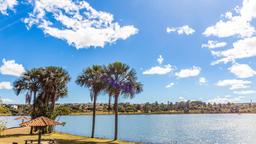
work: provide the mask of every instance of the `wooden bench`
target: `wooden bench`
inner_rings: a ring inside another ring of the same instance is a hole
[[[44,139],[40,142],[48,142],[48,144],[56,144],[56,141],[53,139]],[[37,144],[38,142],[38,140],[25,140],[25,144]]]

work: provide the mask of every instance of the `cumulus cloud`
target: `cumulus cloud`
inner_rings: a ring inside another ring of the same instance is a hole
[[[184,78],[198,76],[200,74],[201,70],[201,68],[196,66],[191,67],[193,68],[187,69],[183,69],[178,72],[175,73],[176,76],[180,78]]]
[[[242,91],[234,91],[234,94],[242,95],[255,94],[256,92],[255,90],[244,90]]]
[[[167,27],[166,30],[167,33],[176,32],[180,35],[184,34],[189,35],[193,34],[195,31],[195,30],[187,25],[183,25],[185,26],[177,27]]]
[[[253,70],[249,65],[245,64],[240,64],[236,63],[232,65],[228,70],[239,78],[247,78],[252,77],[256,75],[256,71]]]
[[[12,10],[13,11],[15,6],[18,4],[17,0],[0,0],[0,13],[2,13],[4,15],[8,15],[8,10]]]
[[[155,66],[152,67],[148,69],[143,72],[144,75],[163,75],[173,72],[175,69],[175,67],[169,64],[163,65],[162,66],[164,59],[161,54],[160,56],[159,54],[159,58],[158,56],[157,61],[159,65]]]
[[[241,102],[244,97],[243,96],[233,97],[229,96],[231,95],[228,95],[224,96],[218,96],[215,98],[211,99],[206,102],[210,103],[214,104],[212,103],[220,104],[235,103]]]
[[[207,48],[212,49],[224,47],[228,44],[225,42],[221,42],[209,40],[207,44],[202,44],[202,48]]]
[[[225,15],[225,19],[219,21],[214,25],[207,28],[206,29],[203,33],[205,36],[209,36],[226,37],[233,36],[237,35],[241,37],[250,37],[255,33],[255,29],[252,25],[251,23],[252,21],[256,16],[256,1],[254,0],[243,0],[243,3],[241,8],[236,8],[234,14],[232,12],[228,11]]]
[[[228,79],[226,80],[222,80],[218,81],[216,85],[222,87],[228,87],[232,90],[241,89],[245,89],[250,87],[251,81],[242,80],[234,79]]]
[[[6,60],[4,59],[2,60],[3,64],[4,65],[0,66],[0,73],[4,75],[10,75],[19,77],[20,76],[25,72],[25,70],[22,64],[18,64],[14,61],[16,60]]]
[[[85,1],[59,0],[38,0],[36,1],[30,1],[34,7],[33,12],[29,14],[29,17],[24,19],[24,23],[25,22],[29,28],[35,25],[42,30],[46,34],[65,41],[70,45],[74,46],[78,49],[82,48],[95,47],[104,47],[108,43],[110,44],[115,42],[120,39],[124,40],[138,32],[138,29],[131,25],[122,26],[118,23],[114,21],[113,15],[107,12],[97,10],[90,6],[90,4]]]
[[[187,99],[181,96],[181,97],[178,98],[179,103],[180,102],[184,102],[188,100]]]
[[[239,40],[234,43],[233,44],[233,48],[223,51],[219,51],[211,53],[213,54],[213,55],[220,58],[219,60],[213,62],[212,65],[218,64],[223,62],[224,63],[233,62],[237,59],[240,59],[254,57],[256,56],[256,37],[250,37],[252,38],[247,38],[240,40]]]
[[[146,75],[164,75],[169,73],[175,70],[175,67],[169,64],[162,66],[156,66],[152,67],[149,69],[144,71],[143,74]]]
[[[207,83],[207,79],[203,77],[200,77],[199,80],[199,84],[202,85]]]
[[[10,82],[0,82],[0,89],[5,89],[9,90],[12,89],[12,86]]]
[[[164,60],[162,56],[163,55],[159,55],[159,58],[157,60],[159,64],[162,64]]]
[[[164,87],[169,88],[170,88],[174,86],[176,84],[173,83],[169,83],[171,84],[168,84]]]

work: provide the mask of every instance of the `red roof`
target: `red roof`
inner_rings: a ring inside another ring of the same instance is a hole
[[[40,126],[51,126],[58,125],[62,125],[62,123],[55,121],[46,117],[41,116],[41,117],[36,118],[27,122],[21,123],[20,126],[25,127],[31,127],[35,126],[33,127]]]

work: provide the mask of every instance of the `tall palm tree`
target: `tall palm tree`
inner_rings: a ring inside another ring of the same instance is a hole
[[[54,112],[53,111],[55,107],[55,104],[58,99],[63,97],[67,95],[68,91],[67,85],[71,78],[70,77],[67,71],[61,67],[50,66],[48,67],[42,68],[42,74],[40,80],[42,84],[42,92],[39,97],[41,101],[47,108],[49,105],[50,109],[50,112]]]
[[[19,79],[14,82],[14,86],[13,88],[16,94],[16,95],[20,95],[21,93],[26,92],[26,103],[30,104],[31,102],[31,100],[33,100],[33,106],[31,116],[33,119],[35,115],[35,109],[36,103],[37,93],[40,89],[41,87],[39,79],[41,74],[41,70],[35,68],[25,72]],[[30,133],[32,134],[33,129],[32,127]],[[32,99],[32,94],[33,94],[33,98]]]
[[[33,109],[32,113],[33,113],[35,108],[35,104],[37,93],[41,87],[40,84],[39,78],[41,74],[41,70],[35,68],[25,72],[19,79],[14,82],[14,86],[13,88],[17,96],[24,92],[27,92],[26,97],[26,103],[30,104],[31,102],[31,100],[33,100]],[[32,94],[33,94],[33,98],[32,99]]]
[[[92,128],[92,132],[91,137],[94,138],[95,128],[96,109],[96,105],[97,97],[100,93],[101,92],[105,89],[105,87],[104,83],[101,78],[102,78],[103,72],[104,72],[102,66],[98,65],[94,65],[90,67],[89,67],[82,72],[82,74],[77,77],[76,83],[81,86],[86,87],[90,89],[91,100],[93,101],[93,111]]]
[[[67,96],[68,90],[67,85],[71,78],[70,77],[67,71],[61,67],[51,66],[47,66],[49,67],[45,67],[41,68],[42,73],[40,77],[40,80],[42,89],[38,96],[37,101],[37,107],[38,107],[37,111],[37,116],[45,116],[55,120],[56,116],[54,113],[56,101],[60,98]],[[53,127],[51,126],[46,128],[44,132],[48,132],[51,133],[53,129]]]
[[[122,95],[127,98],[133,98],[135,94],[142,92],[142,84],[139,82],[137,82],[136,72],[127,65],[120,62],[116,62],[111,64],[110,64],[106,67],[104,67],[104,75],[102,78],[107,88],[105,89],[108,90],[112,90],[110,91],[114,92],[114,102],[115,122],[115,127],[114,140],[117,140],[118,138],[118,100],[120,95]]]

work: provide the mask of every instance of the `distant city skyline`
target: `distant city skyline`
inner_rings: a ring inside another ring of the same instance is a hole
[[[86,103],[90,102],[89,90],[76,85],[74,81],[83,69],[94,64],[106,65],[116,61],[120,61],[127,64],[136,70],[139,81],[144,84],[144,91],[136,96],[133,100],[121,98],[121,102],[141,103],[158,101],[160,103],[169,101],[173,102],[187,100],[198,100],[208,102],[224,103],[231,102],[245,102],[256,101],[256,63],[256,0],[225,1],[221,0],[196,0],[192,1],[182,0],[176,1],[164,0],[160,1],[156,0],[126,0],[120,1],[116,0],[100,1],[90,0],[84,1],[60,0],[37,0],[33,1],[3,0],[0,4],[0,96],[4,103],[12,103],[19,104],[25,102],[24,96],[16,96],[12,89],[12,83],[27,70],[37,67],[50,66],[60,66],[67,70],[72,78],[69,84],[69,93],[67,97],[58,101],[58,103]],[[108,97],[103,94],[98,98],[99,103],[108,101]]]

